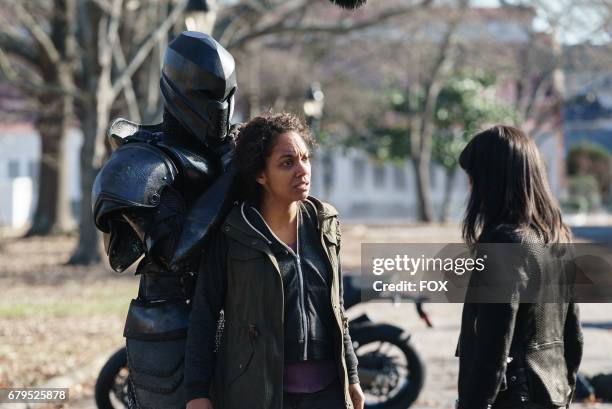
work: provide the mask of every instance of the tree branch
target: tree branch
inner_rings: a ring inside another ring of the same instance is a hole
[[[274,22],[260,29],[246,34],[238,38],[227,45],[228,50],[242,47],[246,43],[256,38],[272,34],[276,34],[288,32],[303,33],[323,33],[335,35],[345,34],[349,32],[368,28],[381,23],[392,18],[410,14],[416,9],[425,7],[430,5],[433,0],[424,0],[418,5],[391,9],[371,18],[362,21],[351,23],[342,22],[331,24],[323,24],[291,25],[287,25],[285,20],[286,15],[282,16]]]
[[[113,83],[111,93],[114,98],[121,92],[125,79],[132,76],[145,60],[149,53],[156,43],[175,23],[182,15],[187,5],[187,0],[181,0],[158,28],[154,31],[144,40],[143,44],[137,47],[138,50],[130,62]]]
[[[453,38],[468,6],[469,0],[460,0],[460,9],[458,13],[450,22],[448,30],[446,31],[433,66],[430,71],[430,75],[425,81],[424,87],[425,95],[425,99],[423,103],[423,110],[420,123],[420,147],[421,153],[430,151],[430,145],[429,130],[432,125],[431,117],[435,108],[438,93],[441,88],[438,79],[443,66],[447,62],[449,53],[453,42]]]
[[[126,100],[129,112],[130,119],[137,122],[141,122],[141,117],[137,100],[136,95],[131,77],[126,77],[124,81],[123,88],[124,95]],[[126,66],[126,60],[121,47],[119,43],[117,46],[113,48],[113,54],[116,65],[119,70],[124,70]]]
[[[20,81],[24,81],[28,83],[30,82],[24,79],[12,65],[7,55],[4,50],[0,47],[0,70],[8,81],[14,84],[19,84]],[[38,85],[42,85],[42,81],[30,84],[36,88]]]
[[[469,0],[460,0],[460,9],[457,15],[450,22],[448,29],[445,33],[437,56],[433,66],[430,72],[431,74],[427,82],[433,83],[439,74],[448,56],[449,51],[450,51],[454,36],[457,28],[462,19],[467,7]]]
[[[113,6],[107,2],[106,1],[98,0],[90,0],[95,4],[103,11],[109,15],[113,15]]]
[[[36,49],[25,41],[15,36],[5,32],[0,32],[0,49],[3,50],[7,53],[18,57],[30,64],[38,67],[40,63],[40,56]]]
[[[44,82],[32,75],[26,75],[27,70],[21,70],[17,71],[12,65],[6,53],[0,47],[0,71],[4,76],[8,82],[36,97],[45,93],[55,93],[59,95],[69,95],[76,98],[83,99],[83,96],[75,90],[69,90],[61,86],[48,84]]]
[[[241,28],[255,26],[257,19],[262,13],[257,13],[257,7],[253,7],[251,0],[246,4],[240,3],[225,9],[223,13],[224,17],[220,19],[220,24],[218,23],[215,28],[218,32],[213,30],[216,38],[220,44],[229,44],[233,39],[239,33]],[[289,11],[284,13],[278,20],[281,21],[288,17],[294,10],[297,10],[309,4],[307,0],[298,0],[297,6],[291,5],[287,7]]]
[[[38,43],[52,64],[58,64],[61,59],[60,54],[49,35],[44,30],[40,24],[36,20],[22,5],[20,2],[14,2],[14,9],[17,16]]]
[[[99,53],[99,63],[103,70],[112,66],[113,49],[117,43],[119,23],[122,5],[122,0],[114,0],[109,14],[101,19],[101,22],[99,28],[98,45]],[[108,26],[105,33],[106,23],[108,19]]]
[[[112,6],[111,14],[110,16],[111,18],[108,29],[108,44],[110,48],[116,47],[118,42],[118,32],[122,8],[123,0],[114,0]]]
[[[553,77],[552,76],[554,72],[554,68],[541,74],[532,86],[531,92],[529,93],[524,109],[521,113],[522,117],[526,120],[529,119],[536,105],[546,91],[545,88],[551,85],[548,80]]]

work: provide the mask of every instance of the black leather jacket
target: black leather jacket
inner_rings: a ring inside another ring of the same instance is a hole
[[[468,409],[484,409],[506,400],[522,402],[529,401],[550,407],[568,406],[571,401],[576,381],[576,374],[582,357],[583,341],[579,318],[578,305],[570,302],[556,303],[523,303],[514,301],[505,303],[466,303],[463,310],[461,328],[457,352],[460,359],[458,407]],[[482,232],[479,243],[512,243],[539,242],[535,234],[518,234],[513,226],[504,225]],[[524,264],[536,261],[536,271],[543,276],[556,277],[555,271],[545,271],[553,265],[540,259],[542,254],[535,251],[516,265],[516,269],[535,268]],[[486,267],[495,269],[495,263],[508,263],[501,256]]]

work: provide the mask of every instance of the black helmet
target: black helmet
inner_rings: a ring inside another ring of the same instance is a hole
[[[160,82],[161,92],[164,99],[166,109],[187,130],[207,146],[214,145],[223,141],[228,135],[233,108],[234,96],[237,87],[234,60],[231,54],[209,35],[198,32],[187,31],[182,33],[168,45],[164,58]]]

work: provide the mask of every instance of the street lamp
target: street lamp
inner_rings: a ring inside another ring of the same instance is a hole
[[[316,134],[319,130],[314,128],[319,126],[319,123],[323,115],[324,101],[325,96],[321,89],[321,85],[317,82],[311,83],[307,92],[303,106],[304,113],[309,125]]]
[[[185,25],[189,31],[196,31],[208,34],[211,34],[216,20],[216,7],[215,0],[189,0],[185,9]]]

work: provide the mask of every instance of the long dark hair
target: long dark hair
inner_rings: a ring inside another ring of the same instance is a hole
[[[238,183],[235,189],[234,198],[239,201],[247,200],[259,205],[263,195],[263,187],[255,180],[266,167],[266,161],[273,149],[279,136],[284,133],[292,131],[300,135],[310,150],[316,145],[309,128],[301,118],[294,114],[286,112],[278,113],[267,112],[252,119],[243,126],[237,137],[234,158],[234,163],[238,172]]]
[[[563,223],[560,209],[550,190],[544,165],[535,142],[522,131],[514,127],[498,125],[477,134],[467,145],[460,155],[459,164],[470,177],[472,188],[463,223],[463,237],[467,244],[475,244],[483,229],[502,224],[515,225],[518,230],[533,228],[546,243],[570,242],[571,236],[568,227]]]

